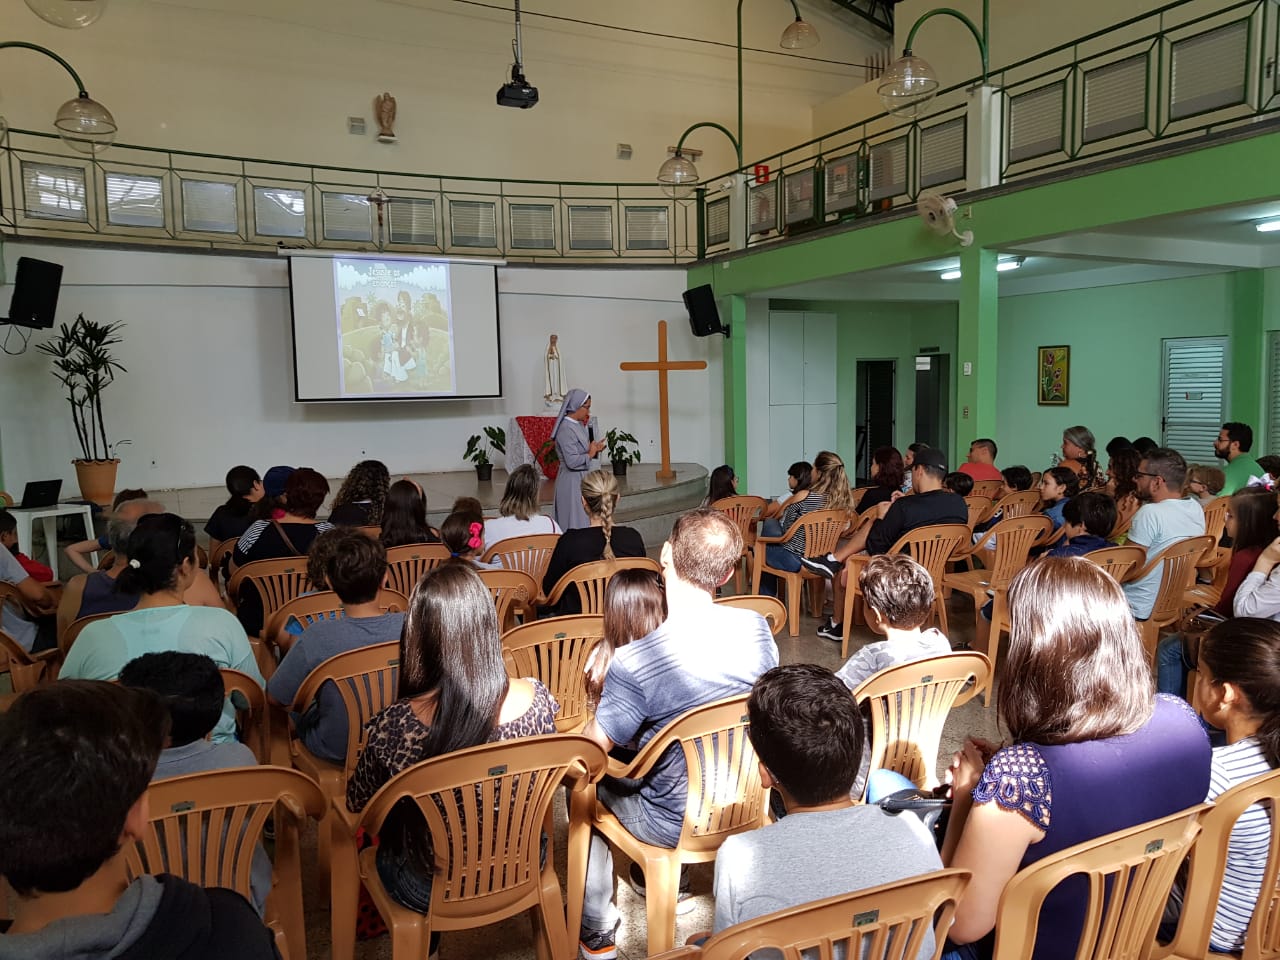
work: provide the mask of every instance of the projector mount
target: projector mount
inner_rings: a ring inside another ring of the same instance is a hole
[[[538,103],[538,89],[530,85],[523,75],[520,0],[514,0],[515,36],[512,45],[514,61],[511,68],[510,82],[499,88],[496,98],[497,105],[526,109],[533,107]]]

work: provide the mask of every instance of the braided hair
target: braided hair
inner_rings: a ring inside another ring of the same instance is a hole
[[[601,469],[597,469],[586,474],[583,478],[581,486],[582,496],[586,503],[588,512],[592,517],[600,520],[605,542],[602,558],[608,560],[616,559],[612,548],[611,537],[614,524],[614,513],[619,496],[617,482],[612,472]]]

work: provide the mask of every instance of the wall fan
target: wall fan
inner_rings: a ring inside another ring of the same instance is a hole
[[[952,236],[959,240],[961,245],[967,247],[973,243],[974,235],[971,230],[962,232],[957,230],[955,224],[957,205],[953,199],[933,191],[926,190],[921,192],[917,199],[917,211],[923,222],[935,233],[941,236]]]

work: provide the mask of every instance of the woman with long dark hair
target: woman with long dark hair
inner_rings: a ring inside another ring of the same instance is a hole
[[[390,481],[388,468],[379,460],[364,460],[352,467],[331,503],[329,522],[336,526],[380,526]]]
[[[618,649],[649,634],[664,622],[667,615],[666,597],[661,576],[653,571],[637,569],[623,569],[614,574],[606,587],[603,610],[603,637],[592,650],[586,666],[586,685],[589,702],[597,704],[603,690],[609,665]]]
[[[422,488],[413,480],[403,479],[392,484],[388,489],[382,516],[380,540],[389,548],[411,544],[439,542],[439,533],[429,526],[426,518],[427,500]]]
[[[458,750],[490,742],[555,733],[556,701],[539,681],[532,679],[509,680],[503,663],[498,621],[492,596],[469,563],[448,562],[428,573],[413,594],[400,642],[400,671],[396,702],[372,718],[368,726],[368,738],[347,788],[348,809],[358,813],[385,783],[411,765]],[[419,810],[411,801],[403,801],[389,814],[380,836],[377,858],[378,873],[391,896],[404,906],[423,912],[428,911],[434,863],[429,835]]]
[[[708,493],[702,504],[705,507],[712,507],[717,501],[730,497],[737,496],[737,477],[731,465],[725,464],[714,469],[709,476]]]
[[[904,482],[906,469],[903,458],[897,449],[891,446],[885,446],[877,448],[872,454],[870,470],[872,484],[870,489],[866,490],[858,504],[858,511],[863,512],[881,503],[891,501],[894,493],[899,492]]]
[[[223,541],[241,536],[253,521],[251,514],[253,505],[264,497],[264,489],[262,481],[256,469],[246,465],[238,465],[229,470],[224,480],[229,496],[227,501],[217,507],[205,525],[204,530],[212,540]]]

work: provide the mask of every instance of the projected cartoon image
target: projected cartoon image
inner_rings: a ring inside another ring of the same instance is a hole
[[[334,262],[335,302],[338,306],[338,332],[341,362],[343,396],[450,394],[456,391],[448,267],[444,264],[404,261],[336,258]]]

